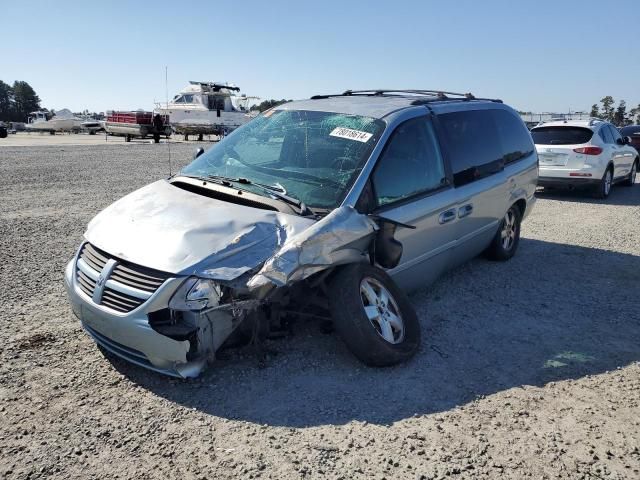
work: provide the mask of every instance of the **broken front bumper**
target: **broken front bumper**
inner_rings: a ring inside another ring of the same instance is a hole
[[[68,296],[73,312],[79,319],[83,327],[95,342],[111,353],[130,362],[161,373],[185,378],[197,376],[206,365],[207,355],[201,348],[195,352],[189,340],[175,340],[157,332],[150,326],[148,314],[167,308],[170,298],[185,278],[172,278],[166,281],[144,304],[128,313],[119,313],[94,303],[78,286],[75,273],[75,257],[67,266],[65,272],[65,284]]]

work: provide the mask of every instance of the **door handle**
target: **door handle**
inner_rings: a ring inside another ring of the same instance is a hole
[[[441,213],[439,216],[439,222],[440,224],[444,224],[453,220],[456,218],[456,209],[451,209]]]
[[[466,204],[458,209],[458,218],[462,218],[467,216],[471,214],[473,210],[473,205],[471,204]]]

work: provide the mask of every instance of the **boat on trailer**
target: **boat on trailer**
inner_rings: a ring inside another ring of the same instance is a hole
[[[148,111],[107,111],[107,119],[104,125],[105,130],[109,135],[125,137],[125,141],[128,142],[135,137],[144,139],[148,136],[152,136],[157,143],[161,135],[167,138],[171,135],[172,130],[167,116],[153,113]]]
[[[83,120],[77,117],[69,109],[62,109],[54,114],[44,111],[30,112],[28,122],[25,126],[26,130],[30,131],[49,132],[53,134],[58,131],[75,132],[82,130],[82,126]]]
[[[249,111],[249,102],[259,98],[240,94],[240,88],[233,84],[217,82],[204,82],[190,81],[188,86],[178,93],[168,104],[160,105],[157,111],[168,116],[171,124],[176,133],[181,134],[188,140],[189,135],[197,135],[200,141],[204,135],[225,135],[254,118]]]

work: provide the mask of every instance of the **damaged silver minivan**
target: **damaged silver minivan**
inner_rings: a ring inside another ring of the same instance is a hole
[[[314,97],[273,108],[237,130],[204,153],[201,149],[192,162],[176,175],[141,188],[110,205],[89,223],[83,243],[66,268],[65,281],[72,308],[88,334],[103,348],[138,365],[178,377],[196,377],[223,345],[260,339],[285,330],[292,321],[314,318],[329,318],[350,350],[367,365],[386,366],[409,359],[420,346],[420,325],[405,292],[429,284],[444,271],[483,252],[491,259],[507,260],[517,251],[521,222],[533,208],[538,169],[536,152],[530,134],[516,112],[498,100],[478,99],[471,95],[421,90],[373,90]]]

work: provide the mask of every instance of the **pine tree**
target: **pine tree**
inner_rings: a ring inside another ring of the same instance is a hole
[[[604,119],[610,122],[614,121],[614,108],[613,106],[615,102],[612,96],[606,96],[599,101],[602,103],[602,115]]]
[[[13,120],[17,121],[26,122],[28,118],[28,114],[32,112],[40,109],[40,99],[31,86],[26,81],[15,81],[13,85],[13,95],[14,101],[13,116]]]
[[[7,84],[0,80],[0,121],[10,121],[11,119],[12,108],[13,92],[11,86]]]
[[[623,126],[627,124],[626,104],[625,100],[620,100],[620,101],[614,115],[613,123],[619,127]]]

